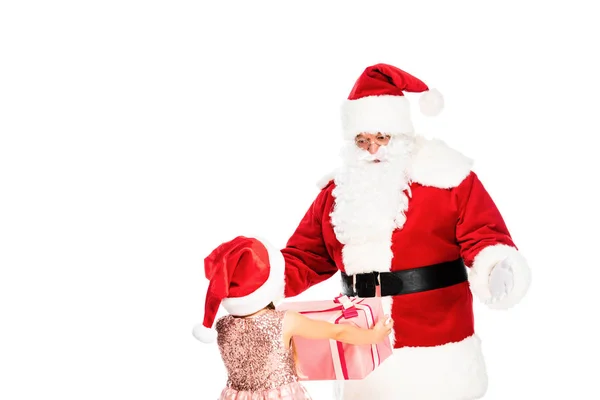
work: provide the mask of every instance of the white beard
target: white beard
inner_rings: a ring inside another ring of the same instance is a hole
[[[375,271],[382,272],[390,270],[393,255],[391,249],[391,237],[394,230],[402,228],[406,220],[405,213],[407,211],[410,193],[409,181],[407,173],[414,146],[414,137],[394,137],[387,146],[379,149],[384,149],[384,160],[378,163],[373,162],[368,152],[360,149],[352,142],[347,143],[342,150],[343,165],[334,179],[336,186],[332,193],[336,200],[331,220],[337,238],[344,246],[342,252],[345,271],[349,275]]]

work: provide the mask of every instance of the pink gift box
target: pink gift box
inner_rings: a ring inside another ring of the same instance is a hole
[[[332,380],[359,380],[364,378],[373,371],[392,354],[392,347],[389,337],[381,343],[374,345],[351,345],[332,340],[307,339],[299,337],[294,337],[294,341],[297,350],[300,380],[307,381]],[[377,297],[363,299],[340,296],[334,300],[326,301],[315,301],[287,302],[278,306],[278,310],[293,310],[311,318],[338,324],[351,324],[364,328],[370,328],[384,316],[381,299]]]

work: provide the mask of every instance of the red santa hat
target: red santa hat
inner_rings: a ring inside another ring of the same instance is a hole
[[[216,331],[212,329],[216,315],[221,304],[231,315],[244,316],[259,311],[271,303],[283,298],[285,285],[284,278],[285,264],[281,252],[254,238],[240,236],[219,246],[205,259],[205,275],[209,282],[205,302],[205,310],[203,323],[194,327],[193,335],[199,340],[208,344],[216,339]]]
[[[348,98],[342,105],[342,123],[345,139],[353,140],[358,133],[375,133],[379,132],[391,135],[413,133],[414,129],[411,120],[409,103],[403,92],[422,93],[419,101],[421,112],[429,116],[434,116],[440,113],[444,105],[443,98],[440,92],[434,89],[430,90],[426,84],[417,78],[398,68],[387,64],[376,64],[365,69],[356,82]]]

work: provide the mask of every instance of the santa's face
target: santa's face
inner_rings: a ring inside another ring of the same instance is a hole
[[[414,138],[409,135],[402,135],[390,137],[362,134],[354,141],[347,141],[342,150],[342,167],[338,172],[335,179],[336,186],[332,194],[336,198],[334,210],[331,215],[331,221],[337,238],[344,246],[343,259],[347,273],[353,273],[389,270],[391,257],[391,235],[394,230],[403,226],[409,199],[407,195],[409,184],[407,171],[410,164]],[[370,143],[365,139],[372,139]]]
[[[349,141],[343,146],[341,155],[345,166],[372,169],[378,164],[383,168],[383,163],[387,164],[392,163],[405,163],[408,154],[412,146],[413,139],[410,135],[392,136],[382,133],[359,133],[353,142]]]
[[[381,162],[383,157],[385,153],[385,148],[389,143],[392,137],[379,132],[375,134],[371,133],[361,133],[356,136],[355,141],[356,146],[360,149],[368,152],[372,157],[365,156],[370,160],[367,161],[377,162]]]

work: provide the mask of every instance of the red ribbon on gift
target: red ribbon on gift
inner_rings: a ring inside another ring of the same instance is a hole
[[[334,299],[334,302],[342,305],[342,313],[344,318],[346,319],[358,317],[358,312],[353,301],[349,299],[346,295],[340,295]]]

